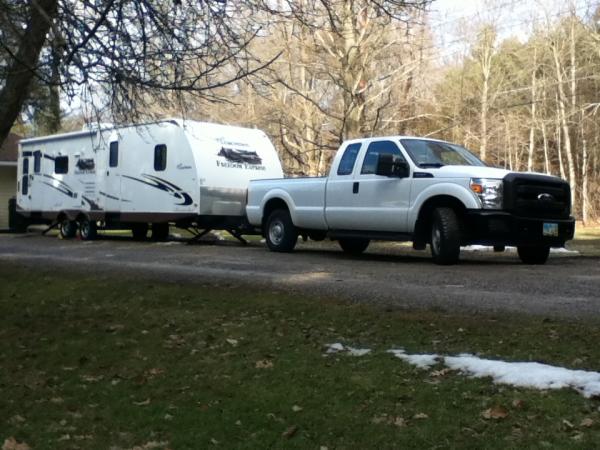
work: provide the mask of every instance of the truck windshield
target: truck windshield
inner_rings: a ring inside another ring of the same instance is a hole
[[[487,165],[471,153],[466,149],[458,145],[445,142],[416,139],[402,139],[401,143],[408,153],[410,157],[417,166],[423,168],[434,168],[441,167],[445,165],[458,165],[483,166]]]

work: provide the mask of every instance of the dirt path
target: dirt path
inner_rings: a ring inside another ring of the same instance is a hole
[[[424,308],[463,313],[492,312],[513,312],[578,319],[600,317],[600,258],[558,254],[553,254],[547,264],[542,266],[521,265],[514,253],[497,254],[476,252],[462,252],[460,265],[446,267],[436,266],[431,261],[427,252],[416,252],[406,247],[395,245],[373,245],[362,257],[350,257],[342,253],[335,243],[300,243],[293,254],[278,254],[267,251],[263,244],[254,243],[244,247],[232,241],[193,245],[173,241],[165,243],[135,242],[129,239],[105,238],[93,242],[69,241],[31,233],[26,235],[0,235],[0,260],[8,262],[18,262],[33,267],[54,267],[58,273],[62,270],[84,270],[126,273],[133,277],[149,276],[167,280],[245,284],[257,288],[265,286],[308,293],[320,297],[336,297],[400,308]]]

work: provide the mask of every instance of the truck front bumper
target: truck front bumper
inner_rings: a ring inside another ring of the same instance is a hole
[[[523,245],[547,245],[553,247],[563,247],[566,241],[573,239],[575,228],[575,221],[573,217],[566,219],[534,218],[517,216],[508,212],[476,210],[468,210],[466,214],[465,232],[463,236],[463,244],[502,245],[518,246]]]

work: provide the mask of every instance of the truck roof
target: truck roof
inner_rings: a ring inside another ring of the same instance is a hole
[[[381,139],[416,139],[432,141],[441,142],[449,142],[442,139],[438,139],[434,138],[418,136],[408,135],[386,135],[382,136],[377,136],[367,137],[361,138],[349,139],[343,142],[361,142],[366,140]]]

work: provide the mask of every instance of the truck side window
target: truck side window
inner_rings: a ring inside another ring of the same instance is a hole
[[[358,154],[361,147],[361,143],[355,143],[349,145],[344,152],[339,164],[337,172],[337,175],[348,175],[352,174],[357,157]]]
[[[68,156],[62,156],[60,157],[56,157],[55,160],[55,170],[54,170],[56,174],[64,174],[68,173]]]
[[[395,155],[397,160],[405,161],[397,145],[391,141],[376,141],[369,144],[363,163],[361,174],[374,174],[376,170],[379,154],[386,153]]]
[[[35,151],[33,155],[34,157],[34,173],[36,174],[40,173],[41,169],[41,162],[42,154],[40,150],[36,151]]]
[[[163,171],[166,169],[167,161],[167,147],[165,144],[155,145],[154,152],[154,167],[155,171]]]
[[[109,167],[117,167],[118,165],[118,152],[119,150],[118,141],[115,141],[110,143],[109,150]]]
[[[23,158],[23,164],[22,171],[23,175],[25,175],[29,174],[29,158]]]

